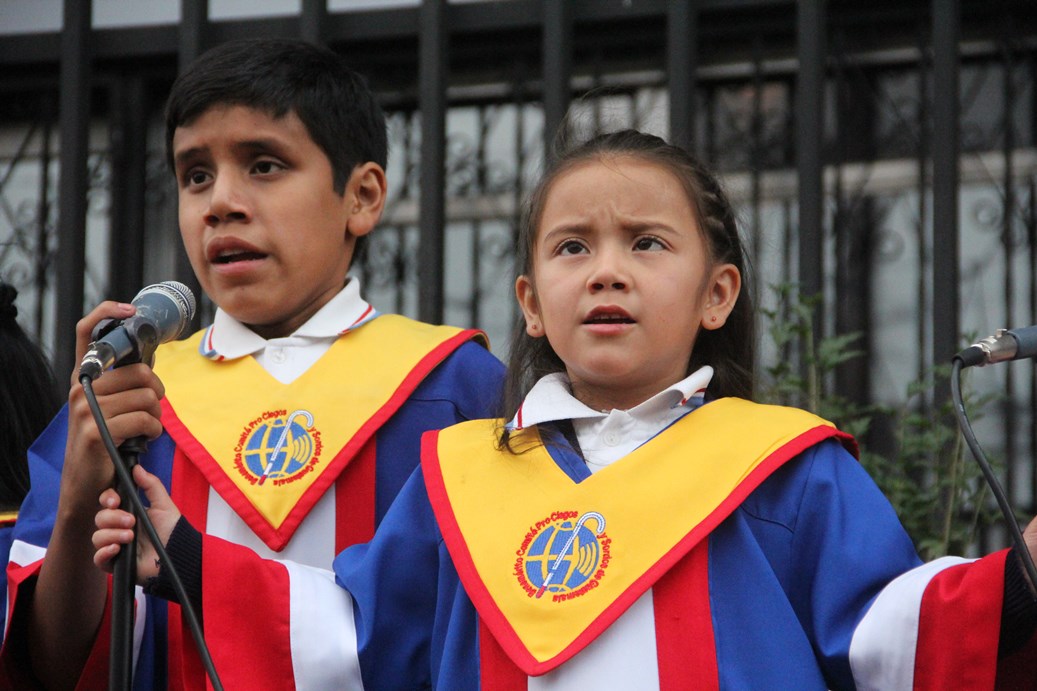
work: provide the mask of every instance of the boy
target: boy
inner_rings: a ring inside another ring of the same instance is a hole
[[[332,52],[293,40],[251,40],[224,44],[203,55],[174,85],[167,106],[166,149],[178,183],[180,228],[185,248],[201,285],[219,308],[212,325],[192,338],[161,347],[154,371],[138,364],[106,372],[94,386],[115,442],[142,435],[152,440],[140,463],[159,476],[195,527],[266,556],[326,568],[341,548],[368,539],[412,468],[422,431],[489,414],[501,380],[502,364],[472,340],[483,339],[477,332],[420,324],[392,315],[380,315],[360,297],[357,280],[345,277],[354,255],[379,218],[385,203],[385,121],[366,84]],[[32,495],[26,502],[11,558],[11,627],[1,660],[13,683],[30,673],[49,687],[92,686],[107,677],[107,577],[92,566],[91,536],[99,491],[113,483],[113,471],[75,376],[68,406],[34,446]],[[180,626],[179,608],[150,597],[137,597],[137,637],[144,633],[136,665],[136,683],[200,688],[206,684],[193,643]],[[77,324],[77,353],[82,358],[93,326],[103,318],[125,319],[134,308],[106,301]],[[305,686],[273,660],[262,676]],[[213,652],[217,668],[233,651]],[[200,564],[211,575],[226,565]],[[284,610],[284,622],[302,613]]]

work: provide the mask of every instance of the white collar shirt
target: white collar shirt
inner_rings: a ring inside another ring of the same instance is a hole
[[[331,346],[339,336],[364,324],[377,316],[377,311],[361,297],[359,279],[351,277],[342,290],[293,333],[284,337],[265,339],[221,309],[217,309],[213,322],[204,335],[202,352],[205,356],[218,361],[235,359],[251,355],[272,376],[281,383],[288,384],[308,370]]]
[[[509,428],[516,429],[550,421],[571,420],[584,458],[593,473],[625,456],[653,437],[681,417],[703,403],[705,391],[713,375],[713,367],[705,366],[638,405],[627,410],[598,411],[590,408],[572,395],[569,381],[565,373],[553,373],[540,378],[528,393],[515,417],[509,424]]]

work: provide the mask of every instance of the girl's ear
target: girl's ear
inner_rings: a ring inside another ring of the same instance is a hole
[[[387,185],[385,173],[381,166],[373,162],[368,162],[355,167],[348,181],[344,193],[347,202],[350,206],[350,212],[347,221],[346,229],[349,236],[358,237],[368,234],[374,229],[380,218],[384,209],[387,193]]]
[[[516,280],[515,289],[517,299],[525,320],[527,334],[534,338],[543,337],[545,334],[535,290],[531,279],[525,275],[520,275]]]
[[[701,322],[702,327],[709,330],[717,329],[724,325],[735,305],[740,292],[741,284],[741,277],[738,268],[731,264],[723,264],[714,267],[709,280],[706,293],[706,303]]]

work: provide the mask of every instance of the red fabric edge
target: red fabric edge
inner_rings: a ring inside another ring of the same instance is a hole
[[[523,672],[531,676],[542,675],[564,663],[597,637],[664,574],[740,505],[742,501],[779,467],[806,449],[828,438],[837,438],[852,452],[856,447],[850,436],[828,425],[819,425],[794,438],[774,451],[751,472],[722,503],[639,578],[610,605],[568,646],[551,658],[539,661],[529,652],[480,579],[449,502],[437,453],[439,431],[427,432],[422,439],[422,467],[429,499],[455,567],[469,597],[489,629],[508,655]]]
[[[480,617],[478,634],[479,644],[480,688],[495,691],[526,691],[528,687],[528,676],[520,670],[504,651],[484,622]]]
[[[997,659],[1004,585],[1004,564],[1007,551],[1002,551],[974,562],[953,566],[941,571],[932,578],[923,593],[920,606],[919,627],[914,675],[915,690],[968,689],[994,688],[997,669]]]
[[[290,621],[289,575],[285,567],[276,561],[260,559],[251,549],[206,534],[203,538],[203,600],[218,602],[220,606],[205,609],[204,620],[207,641],[222,684],[229,689],[264,688],[289,690],[295,688],[291,650]]]
[[[376,442],[372,439],[360,449],[353,461],[339,476],[335,485],[336,518],[335,547],[336,554],[351,545],[369,541],[374,535],[375,523]]]
[[[697,545],[652,586],[652,590],[660,687],[661,691],[682,691],[686,689],[719,689],[719,678],[710,603],[708,569],[708,541],[702,541]]]

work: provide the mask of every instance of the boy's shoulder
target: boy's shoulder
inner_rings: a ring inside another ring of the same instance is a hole
[[[432,324],[393,313],[379,313],[377,317],[364,324],[362,329],[357,329],[355,333],[363,333],[367,337],[382,339],[408,339],[419,338],[430,342],[443,339],[457,338],[461,341],[473,340],[488,348],[488,341],[484,333],[478,329],[455,327],[457,326]]]

